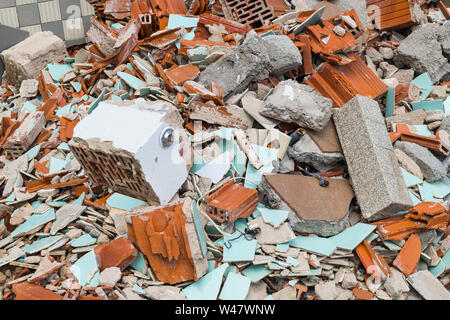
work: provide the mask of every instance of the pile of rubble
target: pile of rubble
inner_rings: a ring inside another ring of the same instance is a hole
[[[247,0],[89,0],[97,13],[87,34],[88,44],[66,49],[63,41],[50,32],[38,32],[0,54],[6,69],[0,91],[1,105],[0,294],[1,299],[104,300],[180,299],[287,300],[357,300],[450,299],[449,180],[447,176],[450,142],[450,13],[443,1],[387,1]]]

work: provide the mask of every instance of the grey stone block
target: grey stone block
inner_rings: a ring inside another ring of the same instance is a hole
[[[413,205],[408,192],[383,119],[378,103],[370,98],[358,95],[336,111],[334,115],[335,125],[348,167],[354,191],[364,218],[368,220],[373,221],[393,216],[396,212],[407,210]]]
[[[420,168],[426,181],[431,182],[442,180],[447,174],[447,168],[426,148],[421,146],[414,143],[398,141],[395,144],[395,148],[401,150],[408,155],[411,159],[415,161]]]

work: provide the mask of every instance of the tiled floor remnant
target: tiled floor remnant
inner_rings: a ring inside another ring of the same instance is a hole
[[[0,35],[0,261],[0,300],[450,300],[450,177],[448,173],[450,154],[450,1],[388,0],[348,1],[284,0],[0,0]],[[14,29],[26,38],[11,39]]]

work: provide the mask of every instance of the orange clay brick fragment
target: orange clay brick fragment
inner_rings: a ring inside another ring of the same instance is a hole
[[[183,85],[183,83],[189,80],[192,80],[196,78],[200,72],[199,68],[195,65],[189,64],[188,65],[176,66],[170,68],[166,71],[166,75],[171,81],[177,85]]]
[[[355,287],[352,291],[355,296],[356,300],[371,300],[374,296],[374,294],[372,292]]]
[[[377,225],[377,229],[383,241],[384,240],[401,240],[406,238],[413,233],[417,232],[421,232],[429,230],[438,230],[436,229],[447,227],[448,223],[448,213],[443,206],[438,203],[432,202],[424,202],[418,204],[409,210],[407,214],[386,219],[375,222],[372,224]]]
[[[15,295],[15,300],[62,300],[63,297],[41,286],[27,282],[23,282],[21,283],[13,284],[12,288]]]
[[[416,234],[412,234],[406,242],[394,261],[393,264],[395,266],[407,276],[410,276],[415,270],[416,266],[420,259],[421,251],[421,244],[419,236]]]
[[[202,227],[198,228],[194,222],[196,215],[191,199],[187,198],[185,201],[179,204],[161,208],[151,212],[140,213],[132,217],[133,234],[138,246],[147,257],[157,280],[170,284],[178,283],[191,280],[196,281],[204,275],[207,271],[206,248],[206,243],[200,241],[203,235],[199,236],[199,232],[203,232]]]
[[[232,181],[229,181],[222,187],[207,198],[207,214],[213,219],[221,223],[228,221],[232,223],[239,218],[246,218],[254,211],[258,203],[258,194],[257,190],[246,188],[238,184],[236,184]]]
[[[108,243],[99,245],[94,249],[97,259],[99,266],[100,272],[107,268],[114,267],[119,267],[123,270],[136,259],[138,253],[136,249],[128,238],[121,237]]]

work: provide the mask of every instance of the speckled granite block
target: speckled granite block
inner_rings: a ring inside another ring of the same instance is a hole
[[[392,216],[399,211],[407,210],[413,205],[410,198],[404,181],[380,110],[377,102],[369,98],[358,95],[336,111],[334,115],[335,125],[345,156],[354,191],[362,212],[363,217],[369,221],[373,221]]]

